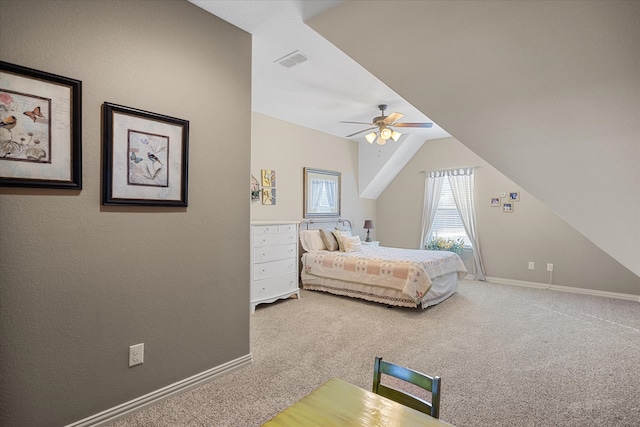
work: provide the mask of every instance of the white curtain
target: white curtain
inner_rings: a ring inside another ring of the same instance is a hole
[[[329,180],[325,180],[324,182],[325,190],[327,194],[327,198],[328,202],[329,205],[332,209],[336,207],[335,202],[336,201],[335,196],[335,184],[334,182]]]
[[[474,168],[468,168],[448,171],[447,175],[458,211],[473,250],[474,274],[476,280],[486,280],[485,274],[477,233],[476,218],[474,200]]]
[[[319,203],[323,193],[324,184],[324,180],[313,180],[311,184],[311,197],[312,195],[311,204],[311,212],[317,212]]]
[[[428,237],[431,233],[441,192],[443,180],[445,179],[445,175],[439,172],[431,172],[426,175],[425,182],[424,201],[422,221],[422,231],[419,249],[424,249]]]

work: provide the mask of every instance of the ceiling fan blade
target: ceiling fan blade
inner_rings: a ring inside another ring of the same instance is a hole
[[[367,122],[363,122],[347,121],[340,121],[339,123],[356,124],[373,125],[375,124],[373,123]]]
[[[373,127],[371,128],[365,129],[351,134],[344,137],[348,138],[362,133],[368,131],[375,129],[379,129],[377,127]]]
[[[433,123],[427,122],[425,123],[395,123],[389,126],[398,127],[405,127],[424,128],[431,128],[433,125]]]
[[[396,112],[395,112],[393,113],[392,113],[388,116],[384,118],[383,122],[388,125],[390,125],[400,119],[404,116],[404,114]]]

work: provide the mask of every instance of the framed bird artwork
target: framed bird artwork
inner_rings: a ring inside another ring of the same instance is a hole
[[[82,182],[81,135],[81,81],[5,62],[0,61],[0,186],[69,189],[80,190]]]
[[[187,185],[189,122],[185,120],[106,102],[103,105],[104,134],[103,139],[103,182],[102,201],[103,205],[130,205],[187,207]]]

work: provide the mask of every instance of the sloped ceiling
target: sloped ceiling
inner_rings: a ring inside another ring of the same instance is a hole
[[[309,25],[472,150],[544,203],[584,235],[636,274],[640,276],[640,48],[640,2],[563,1],[559,2],[520,1],[358,1],[345,2],[307,21]],[[380,59],[392,56],[393,61]]]

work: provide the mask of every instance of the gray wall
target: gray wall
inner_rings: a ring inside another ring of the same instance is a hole
[[[554,263],[553,284],[558,285],[629,294],[640,295],[640,278],[603,251],[565,222],[538,200],[479,157],[454,138],[446,138],[427,142],[388,187],[377,201],[378,236],[384,245],[415,248],[419,246],[424,188],[424,175],[419,172],[462,167],[480,166],[475,173],[475,199],[479,239],[487,276],[503,279],[548,284],[551,277],[546,270],[546,263]],[[520,201],[514,203],[514,213],[502,213],[501,208],[490,207],[490,198],[499,196],[502,189],[506,192],[521,191]],[[528,261],[535,262],[535,270],[528,270]]]
[[[249,353],[249,201],[251,90],[251,36],[185,1],[4,1],[0,17],[0,54],[4,61],[83,80],[83,190],[73,191],[0,188],[0,423],[4,426],[57,426],[74,422]],[[109,208],[101,206],[101,104],[106,101],[190,120],[189,207],[185,209],[157,208]],[[146,345],[145,364],[128,369],[128,346],[142,342]],[[212,131],[217,116],[224,127],[233,130],[231,139],[217,136]]]

